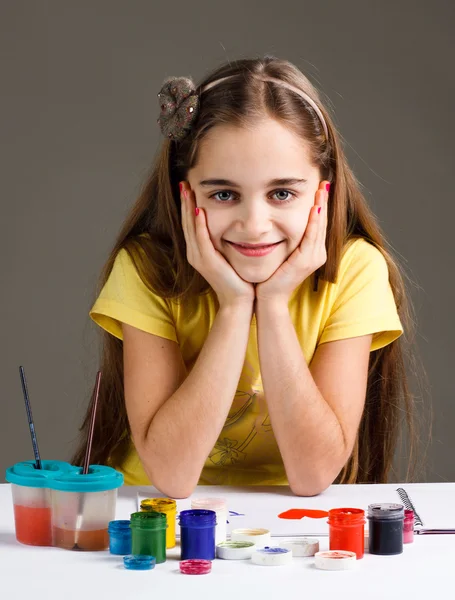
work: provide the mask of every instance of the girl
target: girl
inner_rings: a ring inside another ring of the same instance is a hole
[[[400,272],[385,248],[384,239],[343,153],[338,134],[314,87],[296,67],[286,61],[269,58],[238,61],[217,69],[196,88],[188,77],[167,79],[159,95],[161,129],[166,137],[151,175],[120,234],[103,273],[100,294],[89,314],[105,331],[102,364],[103,380],[92,452],[93,463],[109,463],[123,472],[128,485],[154,485],[164,494],[176,498],[188,497],[198,484],[260,485],[288,484],[296,495],[316,495],[335,482],[385,482],[391,469],[402,413],[411,416],[411,399],[407,389],[400,336],[406,323],[407,304]],[[82,444],[73,460],[80,465],[85,448]],[[85,438],[90,406],[82,430]]]

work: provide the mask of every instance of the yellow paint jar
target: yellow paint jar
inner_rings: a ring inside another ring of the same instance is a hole
[[[176,543],[175,531],[176,525],[176,501],[168,498],[149,498],[151,499],[146,499],[141,502],[140,508],[141,512],[154,511],[166,514],[167,525],[166,534],[166,548],[171,548],[175,547]]]

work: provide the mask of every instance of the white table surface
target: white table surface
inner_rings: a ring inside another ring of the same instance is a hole
[[[1,598],[6,600],[83,599],[111,600],[204,599],[210,596],[215,600],[241,598],[279,598],[281,594],[298,599],[317,598],[342,600],[364,598],[369,600],[454,598],[455,535],[416,535],[414,543],[405,545],[403,555],[387,557],[366,554],[353,571],[328,572],[315,569],[313,558],[294,558],[292,565],[279,567],[256,566],[249,561],[213,560],[211,575],[187,576],[179,573],[179,547],[167,551],[167,561],[151,571],[126,571],[121,557],[113,556],[106,552],[75,552],[54,548],[37,548],[19,544],[15,539],[13,510],[9,484],[1,484],[0,489],[0,556]],[[320,496],[312,498],[299,498],[292,495],[287,488],[245,488],[199,487],[194,494],[198,496],[221,496],[227,498],[229,508],[240,512],[247,507],[257,507],[255,514],[251,514],[250,526],[260,526],[269,506],[271,518],[275,509],[348,506],[366,508],[368,503],[386,501],[399,502],[396,490],[397,484],[363,486],[332,486]],[[426,526],[434,524],[440,514],[455,514],[455,483],[403,484],[413,500]],[[116,519],[125,519],[136,510],[138,491],[153,497],[159,495],[154,488],[123,487],[119,491]],[[328,538],[324,535],[320,540],[320,550],[328,549]],[[178,501],[179,511],[189,506],[187,501]],[[296,526],[302,532],[302,521],[296,521]],[[445,524],[454,527],[455,523]]]

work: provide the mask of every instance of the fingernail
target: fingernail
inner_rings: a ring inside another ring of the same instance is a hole
[[[319,215],[321,211],[321,207],[319,207],[318,209],[318,213]]]
[[[198,206],[197,208],[196,206],[195,211],[196,216],[198,216],[199,212],[200,212]]]
[[[327,183],[326,186],[326,191],[329,192],[331,184],[329,183]]]
[[[180,181],[179,186],[180,192],[182,192],[183,185]]]

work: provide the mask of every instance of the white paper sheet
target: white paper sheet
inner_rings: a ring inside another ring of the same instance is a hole
[[[438,505],[434,503],[435,492],[429,490],[420,484],[373,485],[346,485],[332,486],[321,495],[307,498],[294,496],[288,488],[276,487],[261,487],[237,488],[210,486],[200,487],[194,497],[222,497],[226,499],[229,511],[239,512],[242,516],[229,516],[228,535],[233,528],[265,528],[270,530],[273,536],[328,536],[327,518],[317,519],[305,517],[300,520],[291,520],[278,518],[278,514],[293,508],[328,510],[338,507],[362,508],[366,511],[370,503],[385,502],[401,503],[396,489],[401,486],[408,492],[426,527],[455,527],[455,518],[451,516],[455,503],[455,484],[438,484]],[[138,488],[138,504],[144,498],[163,496],[153,488]],[[191,508],[191,498],[177,501],[177,511]],[[247,488],[248,494],[243,494]]]

